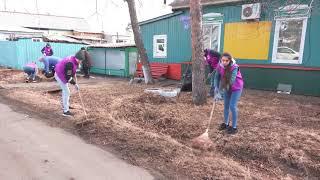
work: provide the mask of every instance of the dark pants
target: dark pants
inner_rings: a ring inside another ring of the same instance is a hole
[[[89,78],[90,76],[90,67],[86,65],[83,66],[84,77]]]
[[[54,76],[55,73],[55,66],[51,66],[49,69]]]
[[[35,69],[31,67],[24,67],[23,69],[24,71],[28,76],[27,80],[28,79],[29,80],[30,79],[35,80],[36,72],[35,74]]]

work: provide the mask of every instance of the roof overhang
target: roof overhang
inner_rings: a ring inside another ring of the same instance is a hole
[[[132,47],[136,47],[136,45],[132,43],[108,43],[106,44],[96,44],[88,46],[90,48],[123,48]]]
[[[176,16],[184,13],[182,11],[178,11],[176,12],[175,12],[161,16],[144,21],[140,22],[139,21],[139,25],[143,25],[158,21],[164,19],[165,19]]]
[[[232,3],[236,3],[246,1],[244,0],[202,0],[201,6],[218,5]],[[170,4],[170,5],[174,11],[175,10],[184,9],[189,8],[189,0],[185,0],[185,2],[180,3],[176,3],[174,2]]]

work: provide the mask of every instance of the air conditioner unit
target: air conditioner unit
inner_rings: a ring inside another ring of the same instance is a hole
[[[261,10],[261,5],[260,3],[257,3],[253,4],[248,4],[242,5],[242,15],[241,13],[242,20],[247,20],[258,19],[260,18]]]

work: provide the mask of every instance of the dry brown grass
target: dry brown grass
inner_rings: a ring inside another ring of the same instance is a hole
[[[164,174],[171,179],[184,178],[199,179],[289,179],[320,178],[320,116],[319,118],[320,108],[319,98],[309,97],[280,95],[268,92],[246,90],[239,105],[240,112],[239,131],[237,135],[231,136],[217,130],[218,126],[222,120],[223,105],[218,103],[209,134],[214,146],[207,151],[203,151],[191,148],[191,139],[200,135],[205,131],[211,108],[211,101],[201,107],[194,107],[189,93],[183,93],[178,101],[154,95],[142,93],[145,86],[130,86],[123,82],[110,80],[96,84],[81,86],[82,93],[89,118],[95,121],[79,128],[79,134],[89,141],[98,145],[112,147],[131,163],[156,170]],[[40,112],[61,112],[58,94],[52,95],[39,91],[24,89],[16,89],[7,92],[5,96],[33,105]],[[72,104],[77,107],[74,123],[81,121],[84,117],[78,97],[75,93],[72,97]],[[61,116],[61,121],[65,120]]]

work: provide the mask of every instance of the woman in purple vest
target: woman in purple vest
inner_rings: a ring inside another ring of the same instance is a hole
[[[235,61],[229,53],[224,53],[221,57],[221,64],[219,64],[217,68],[217,72],[215,75],[215,92],[218,93],[219,91],[218,85],[221,84],[220,89],[224,90],[224,121],[219,128],[219,130],[227,130],[229,134],[234,134],[238,132],[237,128],[238,112],[237,105],[239,100],[242,93],[243,87],[244,82],[239,68]],[[229,110],[232,114],[232,126],[229,126]]]
[[[53,51],[50,44],[48,42],[45,47],[42,48],[41,53],[45,56],[52,56],[53,55]]]
[[[69,84],[75,85],[76,89],[79,90],[79,87],[77,83],[76,76],[76,71],[80,63],[84,58],[84,56],[83,52],[79,51],[78,51],[75,56],[71,56],[64,58],[56,64],[55,69],[55,74],[54,76],[62,90],[62,96],[63,112],[62,116],[73,116],[73,114],[68,110],[70,109],[69,104],[70,95]]]
[[[210,84],[211,86],[209,94],[210,96],[214,97],[214,89],[215,89],[214,85],[214,81],[215,77],[216,69],[219,63],[220,57],[221,57],[220,53],[217,52],[213,50],[207,49],[204,50],[204,55],[207,66],[205,67],[208,67],[209,74],[208,75],[208,80],[210,77]]]
[[[38,72],[38,67],[36,63],[34,62],[32,62],[27,64],[23,67],[24,72],[27,74],[27,77],[25,82],[28,83],[29,81],[36,82],[35,79]]]

